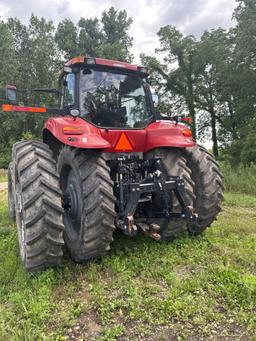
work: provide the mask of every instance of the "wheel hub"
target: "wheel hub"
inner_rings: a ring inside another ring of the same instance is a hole
[[[62,204],[65,212],[64,215],[64,220],[65,230],[70,239],[74,241],[79,237],[80,230],[81,226],[81,220],[83,205],[83,200],[81,192],[81,184],[77,175],[71,167],[66,173],[63,173],[62,178],[63,182],[64,180]]]

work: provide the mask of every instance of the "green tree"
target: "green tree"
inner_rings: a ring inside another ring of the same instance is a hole
[[[256,109],[256,93],[255,89],[256,79],[256,49],[255,45],[256,37],[256,2],[253,0],[244,0],[239,2],[238,6],[233,14],[236,21],[236,26],[230,30],[233,42],[232,61],[232,72],[230,78],[231,85],[229,89],[232,99],[232,108],[233,123],[236,131],[231,137],[231,144],[228,149],[232,158],[232,163],[240,163],[238,162],[248,163],[256,160],[254,137],[255,133]],[[230,122],[227,119],[226,123]]]
[[[54,39],[54,26],[52,22],[32,15],[28,26],[23,25],[19,20],[10,18],[7,23],[12,36],[12,47],[14,54],[14,59],[12,62],[17,65],[17,73],[15,76],[15,82],[18,88],[23,90],[23,95],[20,99],[24,102],[29,102],[28,94],[32,88],[39,87],[54,86],[57,78],[60,66],[60,57],[57,46]]]
[[[3,47],[5,58],[1,58],[2,67],[1,80],[2,87],[9,82],[17,85],[20,102],[26,104],[36,103],[40,105],[45,105],[50,103],[46,98],[35,96],[29,96],[30,90],[35,87],[54,86],[58,77],[59,61],[59,56],[57,46],[54,39],[54,27],[53,23],[42,18],[40,19],[32,15],[28,26],[23,25],[19,20],[10,18],[5,24],[1,22],[0,27],[1,34],[0,37],[1,41],[0,46]],[[0,137],[0,151],[1,155],[8,155],[4,158],[5,163],[0,166],[6,166],[6,161],[10,156],[11,145],[17,140],[21,140],[25,132],[29,132],[39,138],[45,117],[37,114],[23,113],[8,113],[1,114],[0,121],[1,136]]]
[[[17,65],[14,56],[14,52],[12,47],[13,43],[12,36],[7,24],[0,20],[0,70],[1,68],[0,77],[0,105],[4,103],[5,93],[5,88],[6,84],[10,83],[14,83],[14,77],[16,73],[16,69]],[[13,117],[5,113],[1,112],[1,106],[0,108],[0,132],[1,130],[0,139],[0,168],[7,166],[10,156],[10,138],[9,134],[13,129],[16,130],[14,133],[18,130],[17,123]]]
[[[113,6],[107,11],[103,11],[101,20],[102,24],[103,44],[101,52],[106,58],[115,59],[123,61],[131,62],[133,57],[129,50],[132,46],[133,37],[132,39],[129,35],[128,32],[132,23],[132,18],[128,17],[125,10],[121,11],[115,10]]]
[[[243,25],[247,35],[251,34],[250,42],[253,46],[252,28],[249,33],[245,13],[252,17],[251,1],[247,12],[246,5],[239,5],[239,9],[235,12],[238,25],[229,31],[225,31],[221,28],[204,33],[200,40],[196,40],[193,36],[185,36],[174,27],[170,26],[162,27],[158,33],[161,48],[155,51],[163,54],[162,62],[156,57],[141,55],[142,60],[153,72],[153,76],[158,82],[157,91],[168,105],[159,107],[169,111],[174,108],[175,112],[179,112],[184,109],[184,104],[194,122],[192,128],[194,137],[201,139],[211,137],[214,155],[218,158],[219,150],[219,145],[229,147],[234,142],[237,147],[237,140],[247,140],[245,132],[250,130],[247,125],[255,116],[255,105],[256,93],[254,88],[255,80],[255,68],[253,55],[254,46],[249,58],[240,51],[243,47],[239,37],[244,35]],[[256,21],[250,19],[249,22],[252,26]],[[238,156],[237,152],[233,154]]]
[[[160,42],[160,48],[155,52],[164,54],[163,64],[155,58],[142,56],[142,61],[161,76],[162,88],[165,88],[164,93],[169,93],[179,98],[181,103],[182,98],[189,113],[193,120],[192,127],[193,136],[197,138],[196,123],[195,88],[195,84],[200,73],[200,63],[198,63],[198,43],[193,36],[185,36],[174,27],[170,25],[163,27],[159,30],[158,34]]]
[[[0,21],[0,57],[1,55],[0,62],[0,70],[1,68],[0,77],[0,83],[2,87],[5,86],[6,82],[11,79],[13,79],[16,73],[16,63],[11,63],[12,59],[14,62],[14,52],[12,48],[13,44],[12,34],[9,30],[8,25],[2,21]]]
[[[81,18],[78,23],[79,31],[79,37],[78,42],[79,54],[81,55],[96,56],[100,56],[100,52],[101,46],[103,42],[103,33],[101,32],[100,23],[98,19],[96,18],[88,18],[90,19]]]
[[[64,19],[63,21],[59,23],[55,34],[55,40],[59,48],[62,52],[64,56],[65,59],[69,59],[75,56],[79,55],[78,36],[78,29],[73,22],[69,19]]]
[[[205,32],[198,43],[198,63],[200,63],[200,73],[197,78],[195,85],[195,104],[197,108],[201,113],[198,118],[198,129],[201,135],[205,135],[206,128],[210,128],[210,133],[213,147],[212,147],[215,157],[219,156],[218,147],[218,130],[224,122],[229,108],[227,101],[230,100],[225,90],[227,85],[227,80],[229,68],[230,50],[229,34],[224,30],[220,28],[209,32]]]
[[[56,41],[65,58],[68,59],[78,55],[86,55],[94,57],[101,57],[111,59],[115,59],[123,61],[132,61],[132,56],[129,49],[132,47],[132,38],[129,36],[128,31],[132,23],[132,19],[127,16],[127,12],[125,10],[121,11],[114,9],[114,7],[110,7],[108,11],[103,12],[100,20],[96,18],[88,18],[90,19],[81,18],[76,26],[72,21],[66,19],[59,23],[55,36]]]

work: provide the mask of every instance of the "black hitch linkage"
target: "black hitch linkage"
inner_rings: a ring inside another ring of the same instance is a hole
[[[163,206],[161,211],[154,211],[153,216],[149,219],[156,218],[180,218],[190,222],[195,222],[198,214],[194,213],[193,207],[189,206],[184,184],[184,180],[178,176],[165,176],[161,159],[157,158],[146,160],[142,160],[136,157],[132,158],[123,157],[118,159],[117,174],[115,185],[115,193],[117,200],[117,209],[118,213],[117,220],[117,227],[121,228],[125,234],[132,236],[137,235],[138,227],[142,229],[144,233],[155,239],[161,239],[157,231],[161,228],[156,224],[150,224],[149,228],[147,225],[136,219],[135,215],[138,205],[142,202],[150,201],[154,193],[160,194],[163,202]],[[181,212],[173,212],[173,195],[175,195],[179,202],[181,208]]]

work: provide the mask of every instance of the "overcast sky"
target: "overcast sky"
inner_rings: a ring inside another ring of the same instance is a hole
[[[176,26],[185,34],[193,34],[200,37],[204,30],[219,27],[227,28],[231,26],[232,13],[236,5],[236,0],[134,0],[132,1],[122,0],[40,0],[0,0],[0,18],[4,20],[9,17],[18,17],[22,22],[27,23],[32,13],[52,20],[56,23],[65,18],[69,18],[76,23],[81,17],[100,17],[102,11],[107,9],[111,6],[121,10],[126,9],[128,15],[133,18],[133,22],[130,33],[134,38],[134,43],[133,52],[135,56],[135,62],[139,60],[139,53],[153,54],[158,42],[156,34],[160,27],[169,24]]]

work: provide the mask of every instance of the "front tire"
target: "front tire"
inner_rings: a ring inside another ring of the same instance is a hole
[[[113,240],[113,236],[115,213],[115,198],[113,195],[113,183],[110,177],[110,170],[104,158],[100,152],[85,151],[68,147],[64,147],[60,153],[58,160],[58,169],[60,176],[60,184],[63,194],[63,206],[65,210],[64,216],[65,232],[64,236],[67,247],[73,260],[80,263],[99,258],[105,255],[110,248],[110,244]]]
[[[18,232],[21,260],[28,271],[34,271],[41,270],[48,267],[59,265],[63,256],[62,247],[64,243],[63,236],[63,210],[61,206],[61,193],[59,187],[59,178],[56,169],[56,163],[48,146],[42,142],[36,141],[27,141],[14,144],[13,149],[13,185],[15,196],[16,219]]]

